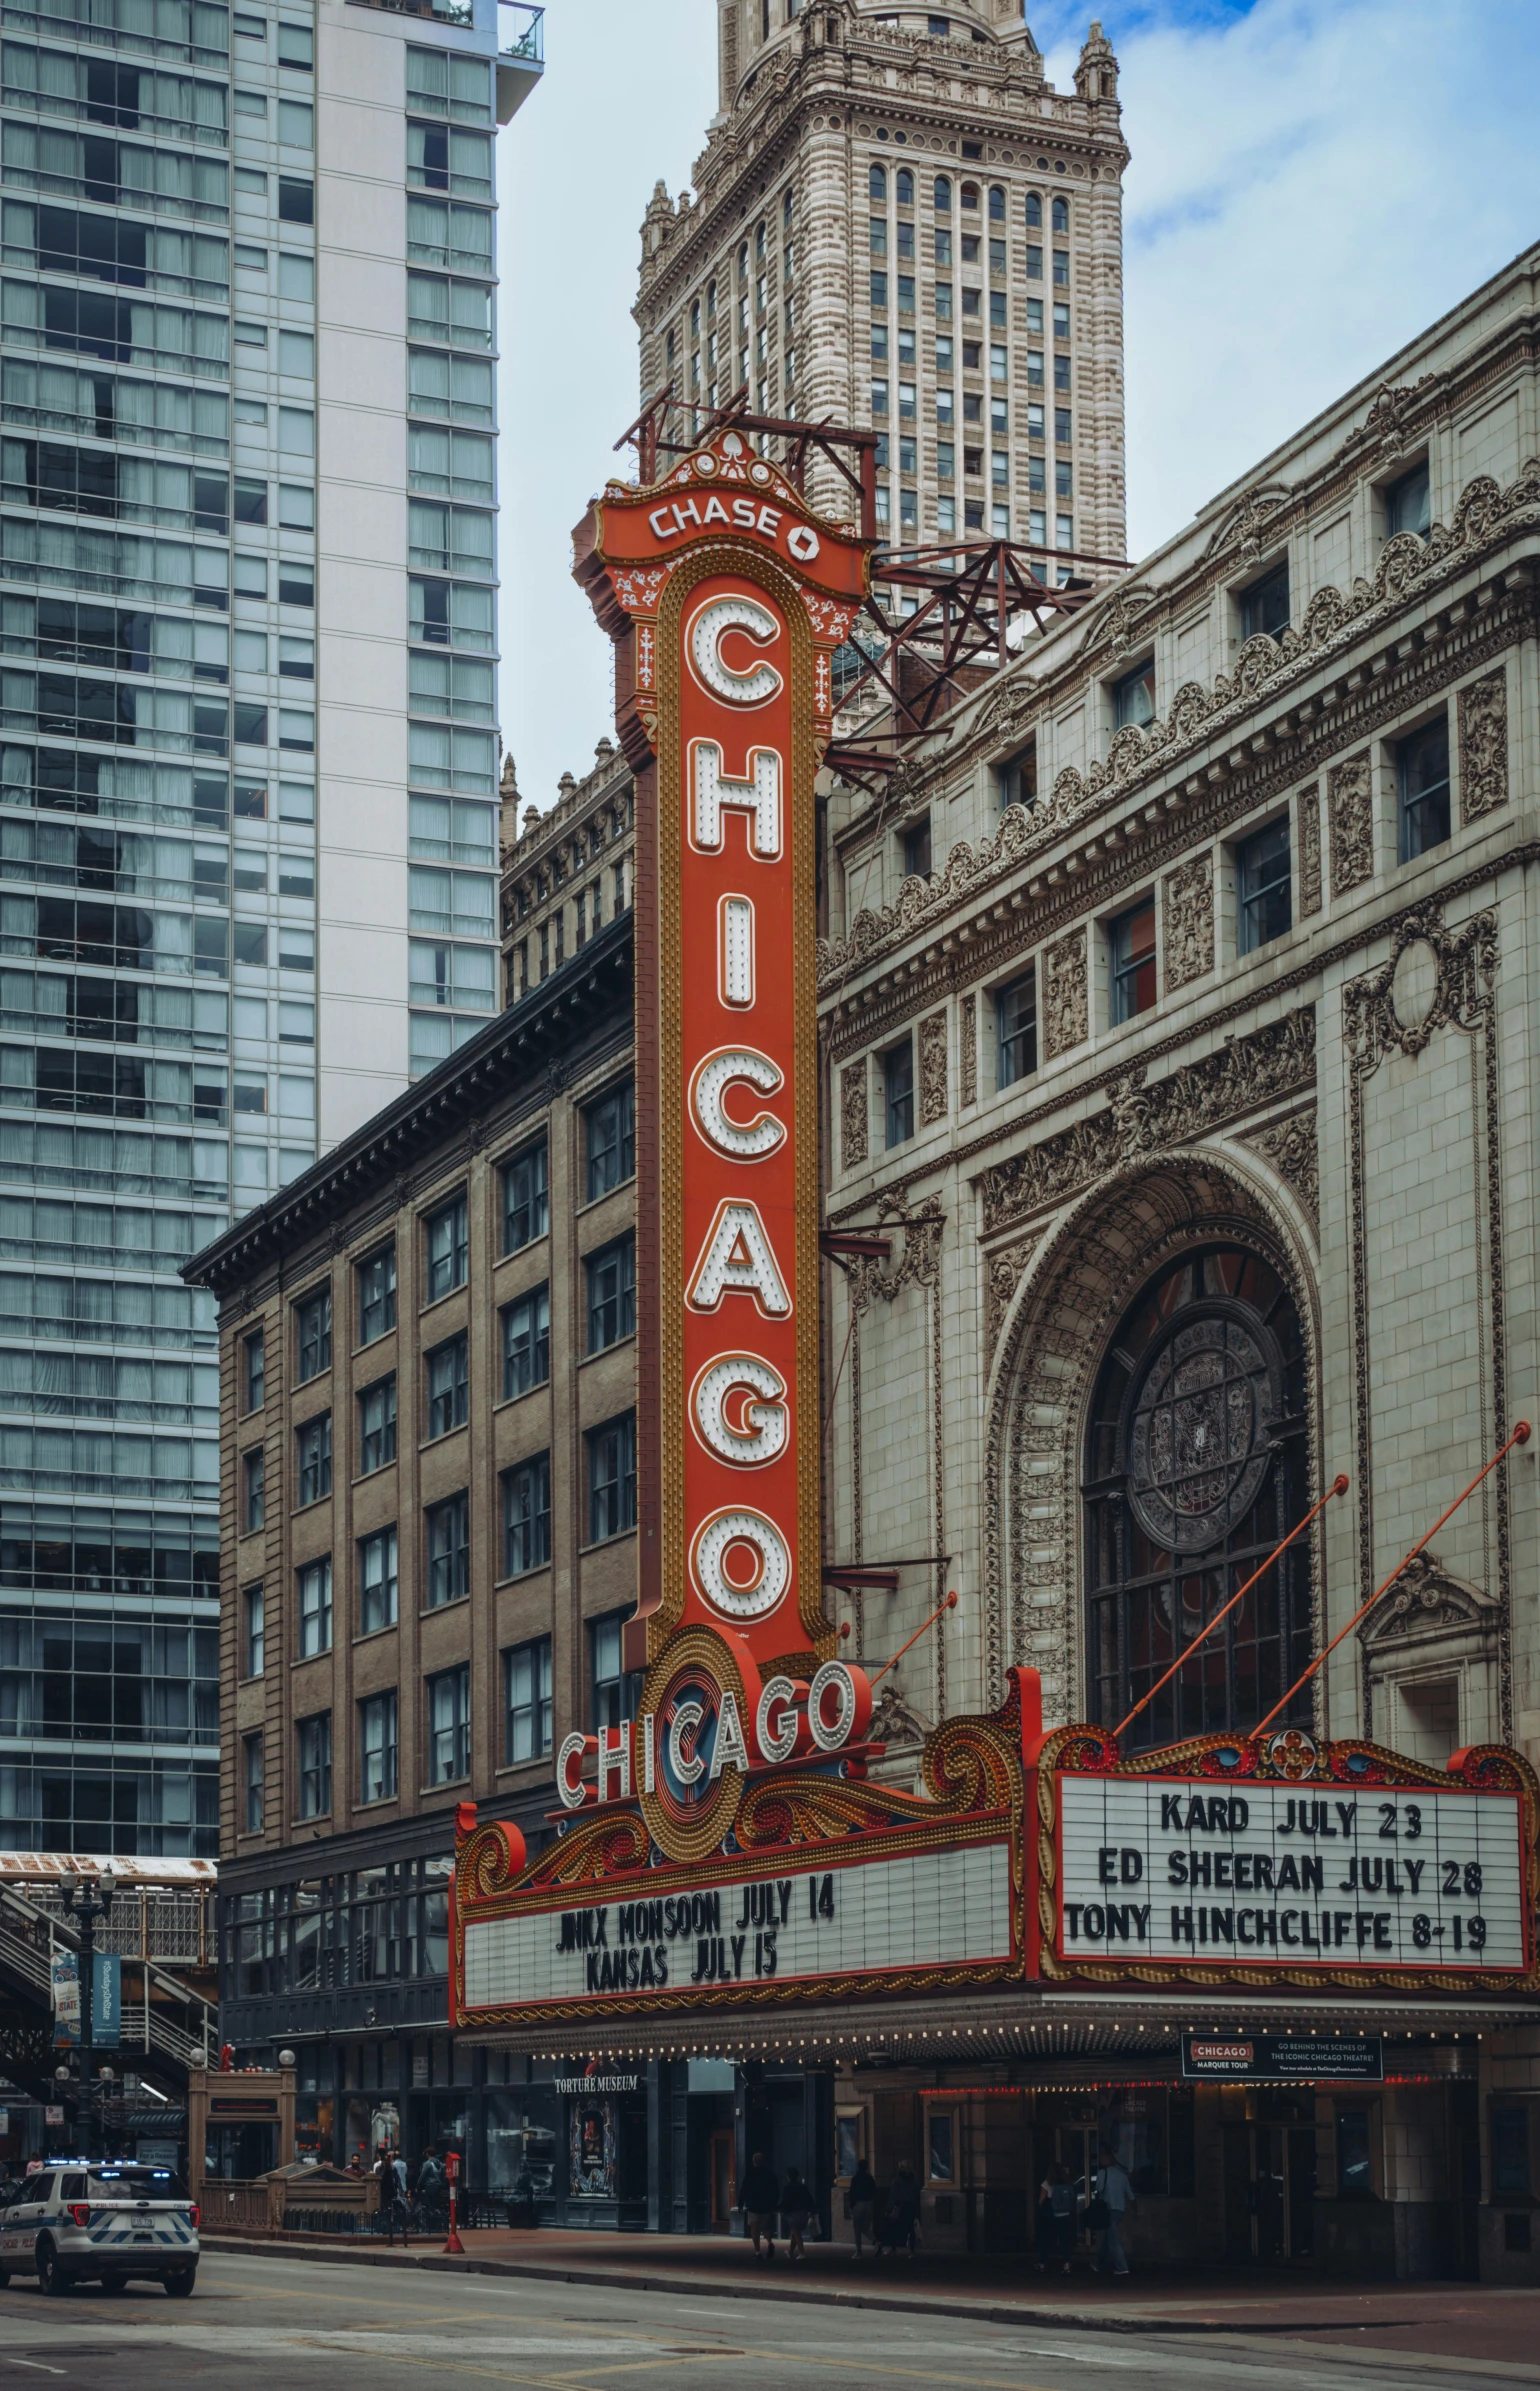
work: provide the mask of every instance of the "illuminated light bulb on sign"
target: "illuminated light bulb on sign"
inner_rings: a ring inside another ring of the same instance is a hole
[[[740,810],[750,813],[750,850],[757,859],[775,862],[781,855],[781,757],[776,749],[757,745],[748,750],[744,777],[727,774],[722,747],[714,740],[702,739],[691,742],[691,783],[694,793],[692,842],[701,852],[714,853],[723,848],[723,810]]]
[[[750,1294],[765,1317],[782,1319],[791,1313],[791,1300],[757,1206],[749,1202],[727,1200],[719,1206],[685,1298],[692,1309],[703,1312],[715,1311],[726,1294],[736,1292]]]
[[[691,1553],[692,1570],[703,1597],[721,1616],[734,1620],[759,1619],[775,1608],[785,1595],[791,1579],[791,1557],[781,1531],[760,1511],[744,1508],[719,1511],[701,1525]]]
[[[691,1414],[698,1433],[708,1449],[737,1466],[758,1468],[775,1459],[785,1448],[789,1432],[785,1379],[766,1361],[747,1354],[728,1354],[713,1360],[698,1376],[691,1396]]]
[[[722,639],[731,631],[765,645],[776,639],[779,628],[776,618],[763,603],[744,594],[710,599],[693,615],[686,638],[692,673],[703,688],[732,706],[750,708],[765,705],[784,688],[783,676],[764,658],[754,658],[746,665],[736,664],[722,654]]]
[[[755,1003],[755,928],[753,902],[745,896],[730,893],[719,900],[719,995],[724,1006],[748,1008]]]
[[[780,1068],[757,1049],[723,1048],[706,1057],[697,1067],[691,1083],[691,1114],[698,1131],[715,1151],[732,1160],[752,1161],[773,1153],[786,1139],[785,1125],[768,1111],[760,1110],[750,1122],[739,1124],[725,1110],[724,1097],[728,1088],[742,1081],[764,1095],[777,1094],[784,1083]]]

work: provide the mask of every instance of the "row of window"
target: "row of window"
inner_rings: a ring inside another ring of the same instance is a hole
[[[1398,861],[1409,862],[1447,841],[1452,833],[1448,721],[1442,715],[1392,744]],[[1233,851],[1236,952],[1243,957],[1258,950],[1293,927],[1290,819],[1285,813],[1235,844]],[[1105,924],[1109,1025],[1116,1026],[1153,1008],[1158,995],[1155,899],[1150,894]],[[994,991],[996,1088],[1005,1088],[1035,1070],[1037,1061],[1035,976],[1031,970]],[[915,1134],[913,1041],[906,1037],[880,1056],[886,1145],[892,1148]],[[904,834],[905,872],[927,876],[931,868],[929,819]]]
[[[510,956],[508,1002],[516,1002],[566,962],[567,908],[563,903],[529,937],[519,939]],[[578,889],[572,902],[575,927],[573,954],[579,953],[604,925],[604,898],[605,876],[601,866],[590,885]],[[611,921],[618,919],[627,907],[626,863],[623,859],[611,866]]]
[[[585,1258],[587,1293],[587,1351],[591,1355],[604,1351],[635,1333],[635,1240],[629,1234]],[[548,1285],[542,1284],[501,1308],[502,1388],[504,1399],[517,1398],[548,1382],[550,1374],[550,1310]],[[466,1424],[468,1417],[468,1332],[463,1331],[431,1348],[424,1356],[427,1441],[432,1442]],[[368,1475],[396,1458],[397,1380],[394,1372],[359,1392],[360,1475]],[[332,1416],[329,1411],[312,1417],[296,1429],[296,1503],[300,1508],[328,1496],[332,1489]],[[245,1533],[261,1528],[265,1514],[265,1457],[259,1446],[245,1456]]]
[[[586,1201],[594,1202],[635,1175],[634,1083],[627,1079],[592,1101],[583,1111]],[[502,1253],[510,1255],[549,1233],[549,1169],[547,1141],[543,1138],[522,1148],[501,1166]],[[468,1196],[464,1189],[426,1216],[422,1224],[425,1303],[431,1305],[468,1281],[470,1248]],[[393,1240],[355,1265],[360,1346],[369,1345],[396,1323],[397,1256]],[[591,1320],[634,1320],[634,1255],[629,1237],[588,1257]],[[332,1290],[329,1282],[306,1292],[293,1305],[296,1383],[304,1384],[330,1368],[332,1359]],[[248,1414],[264,1405],[266,1391],[265,1334],[257,1329],[242,1340],[242,1407]],[[602,1344],[632,1331],[618,1325]]]
[[[630,1531],[636,1524],[635,1416],[628,1411],[586,1433],[588,1546],[601,1544]],[[551,1559],[550,1458],[541,1452],[503,1472],[504,1578],[522,1577]],[[463,1491],[426,1508],[427,1609],[469,1594],[469,1495]],[[395,1456],[395,1381],[393,1375],[359,1397],[362,1475],[388,1464]],[[300,1570],[301,1658],[331,1646],[331,1562],[329,1557]],[[331,1414],[323,1414],[296,1431],[300,1504],[325,1498],[332,1481]],[[243,1455],[243,1533],[259,1532],[265,1519],[265,1456],[259,1447]],[[396,1529],[380,1532],[389,1537],[389,1616],[371,1619],[365,1604],[362,1633],[395,1622]],[[463,1424],[464,1378],[454,1378],[455,1357],[447,1356],[441,1398],[451,1410],[458,1400]],[[310,1609],[325,1622],[321,1641],[308,1641],[305,1623]]]
[[[503,1766],[516,1767],[549,1755],[553,1739],[552,1639],[547,1634],[504,1650],[502,1657],[503,1711]],[[422,1710],[426,1777],[430,1788],[463,1780],[470,1774],[470,1671],[467,1662],[425,1676]],[[358,1700],[358,1805],[394,1799],[399,1789],[399,1697],[394,1687]],[[589,1624],[590,1708],[595,1728],[616,1726],[634,1715],[639,1680],[621,1669],[622,1613],[617,1611]],[[323,1711],[296,1722],[298,1814],[303,1820],[330,1815],[333,1803],[332,1713]],[[265,1825],[265,1736],[260,1731],[243,1738],[243,1810],[245,1834],[261,1834]]]
[[[957,194],[961,213],[986,216],[991,223],[1008,222],[1009,200],[1004,186],[990,186],[985,197],[976,181],[964,180]],[[912,170],[902,167],[892,173],[893,194],[897,208],[912,209],[916,203],[916,177]],[[937,175],[931,185],[931,206],[937,216],[949,216],[953,209],[953,180],[947,175]],[[1043,194],[1031,189],[1024,196],[1024,223],[1029,230],[1041,230],[1044,225]],[[1055,194],[1050,201],[1050,226],[1053,233],[1067,234],[1070,227],[1070,204],[1067,197]],[[869,168],[869,199],[886,203],[889,191],[889,169],[874,161]]]
[[[913,315],[916,311],[916,276],[900,272],[891,278],[891,286],[899,315]],[[890,302],[890,277],[886,268],[872,269],[869,280],[869,299],[874,314],[887,314]],[[957,286],[949,281],[936,281],[930,292],[932,310],[941,323],[952,319]],[[985,294],[982,286],[961,284],[961,316],[981,317]],[[992,325],[1007,326],[1009,293],[1004,288],[990,288],[988,311]],[[1069,287],[1069,252],[1053,251],[1052,280],[1057,287]],[[1069,302],[1055,302],[1055,337],[1069,338]],[[1043,280],[1043,251],[1029,247],[1027,252],[1027,280]],[[1003,242],[990,242],[990,275],[1002,277],[1006,271]],[[1042,332],[1042,300],[1028,300],[1029,310],[1036,308],[1038,321],[1028,327]],[[873,255],[885,254],[875,236],[886,229],[875,222],[872,227]],[[936,266],[952,266],[952,254],[938,252]],[[965,254],[962,261],[965,266],[980,264],[978,258]],[[1059,332],[1058,319],[1063,317],[1063,330]]]
[[[589,1548],[630,1532],[636,1523],[635,1417],[627,1412],[587,1433]],[[502,1579],[520,1578],[548,1565],[552,1557],[550,1455],[543,1451],[502,1474]],[[424,1509],[424,1610],[436,1610],[468,1597],[470,1590],[470,1496],[465,1489]],[[358,1635],[366,1637],[397,1625],[399,1610],[399,1529],[395,1522],[358,1541]],[[333,1559],[329,1553],[296,1569],[296,1632],[293,1649],[299,1659],[313,1658],[333,1648]],[[244,1675],[252,1679],[266,1673],[267,1588],[256,1583],[244,1595]]]

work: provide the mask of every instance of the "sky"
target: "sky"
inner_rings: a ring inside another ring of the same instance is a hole
[[[1538,0],[1157,0],[1124,8],[1109,0],[1101,18],[1118,54],[1124,131],[1132,156],[1124,196],[1129,555],[1137,560],[1329,401],[1381,363],[1540,234],[1532,101],[1540,66]],[[633,301],[642,213],[659,176],[674,194],[689,181],[715,101],[715,0],[548,0],[545,78],[500,140],[502,721],[525,801],[548,808],[564,770],[581,776],[613,726],[610,646],[570,576],[571,530],[609,473],[625,468],[611,447],[639,409]],[[1093,7],[1029,1],[1029,18],[1052,84],[1066,90]]]

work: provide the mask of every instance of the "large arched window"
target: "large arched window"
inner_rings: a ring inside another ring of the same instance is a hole
[[[1304,1345],[1295,1308],[1279,1275],[1250,1251],[1221,1244],[1185,1255],[1150,1282],[1119,1323],[1096,1387],[1087,1442],[1084,1491],[1089,1709],[1092,1721],[1114,1729],[1308,1508]],[[1302,1536],[1142,1713],[1126,1739],[1136,1749],[1210,1732],[1247,1733],[1270,1710],[1311,1657],[1310,1539]],[[1309,1719],[1308,1690],[1288,1716]]]

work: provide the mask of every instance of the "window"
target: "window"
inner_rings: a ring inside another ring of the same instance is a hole
[[[1244,641],[1262,632],[1276,639],[1288,625],[1290,608],[1288,563],[1284,560],[1254,582],[1240,596],[1241,637]]]
[[[1004,1089],[1035,1072],[1037,1060],[1036,1035],[1035,974],[1029,971],[995,992],[995,1009],[997,1052],[997,1088]]]
[[[1037,800],[1037,773],[1035,739],[997,766],[997,779],[1002,807],[1013,804],[1030,808]]]
[[[591,1723],[594,1734],[605,1728],[612,1732],[636,1718],[642,1680],[640,1672],[626,1672],[623,1666],[623,1631],[626,1612],[617,1611],[592,1621],[589,1630],[591,1687]]]
[[[1395,744],[1394,752],[1398,807],[1398,857],[1404,863],[1449,840],[1451,823],[1447,717],[1440,718]]]
[[[629,1412],[589,1432],[587,1438],[589,1490],[589,1541],[594,1544],[634,1529],[636,1522],[636,1454],[635,1413]]]
[[[1372,2198],[1373,2188],[1371,2153],[1371,2113],[1366,2109],[1338,2109],[1336,2117],[1338,2196],[1353,2199]]]
[[[628,1235],[585,1259],[588,1307],[588,1353],[594,1354],[635,1333],[636,1321],[635,1294],[635,1237]]]
[[[247,1588],[244,1599],[245,1623],[245,1677],[260,1678],[265,1672],[265,1589],[259,1585]]]
[[[331,1292],[329,1284],[300,1301],[296,1306],[297,1383],[304,1384],[331,1366]]]
[[[332,1455],[331,1414],[327,1411],[303,1423],[296,1431],[297,1481],[297,1503],[302,1507],[330,1495],[332,1482]]]
[[[396,1249],[392,1243],[365,1259],[357,1268],[360,1345],[372,1343],[396,1325]]]
[[[886,170],[879,164],[873,163],[869,168],[869,195],[871,199],[885,202],[887,195],[887,179]]]
[[[366,1804],[395,1797],[398,1787],[398,1699],[394,1689],[360,1701],[360,1801]]]
[[[1305,1368],[1302,1336],[1290,1294],[1266,1262],[1234,1245],[1219,1245],[1168,1261],[1136,1298],[1111,1337],[1093,1398],[1084,1454],[1087,1645],[1093,1718],[1111,1723],[1123,1719],[1270,1554],[1281,1521],[1297,1521],[1308,1507]],[[1146,1749],[1200,1734],[1236,1732],[1267,1713],[1305,1668],[1312,1642],[1310,1538],[1303,1535],[1149,1704],[1128,1734],[1133,1748]],[[1207,1421],[1246,1422],[1232,1435],[1225,1475],[1205,1478]],[[1308,1722],[1308,1688],[1285,1715]]]
[[[591,1202],[635,1175],[634,1084],[628,1080],[586,1108],[584,1116],[586,1147],[586,1199]]]
[[[552,1639],[545,1635],[511,1649],[504,1654],[506,1723],[505,1764],[512,1766],[540,1758],[551,1750],[553,1737],[552,1687]]]
[[[470,1764],[469,1721],[469,1667],[465,1663],[427,1678],[429,1745],[429,1783],[435,1785],[467,1778]]]
[[[1156,1000],[1155,902],[1150,898],[1116,918],[1108,927],[1110,979],[1110,1019],[1115,1026],[1150,1009]]]
[[[952,187],[949,177],[939,176],[935,180],[933,188],[933,205],[937,214],[951,213],[952,197]]]
[[[1402,532],[1426,537],[1431,527],[1431,496],[1429,464],[1425,459],[1393,483],[1384,492],[1385,527],[1387,539]]]
[[[298,1571],[299,1647],[300,1657],[310,1657],[332,1649],[332,1563],[329,1554],[309,1564]]]
[[[1524,2105],[1498,2105],[1494,2102],[1489,2113],[1492,2191],[1494,2199],[1529,2199],[1531,2191],[1531,2174],[1528,2111]],[[1338,2118],[1339,2146],[1344,2116]]]
[[[265,1816],[264,1783],[267,1772],[266,1756],[260,1735],[247,1735],[241,1745],[246,1792],[246,1831],[248,1835],[261,1835]]]
[[[902,846],[903,866],[906,877],[930,878],[932,870],[931,822],[928,813],[923,820],[909,827],[903,834]]]
[[[243,1461],[243,1506],[244,1532],[249,1534],[259,1531],[264,1525],[265,1503],[265,1454],[260,1447],[245,1454]]]
[[[396,1379],[393,1373],[360,1392],[359,1400],[360,1452],[360,1474],[368,1475],[396,1458],[396,1424],[397,1418]]]
[[[1149,659],[1116,681],[1112,688],[1114,720],[1116,728],[1145,726],[1155,719],[1155,684],[1153,659]]]
[[[398,1530],[392,1525],[361,1540],[359,1546],[360,1578],[360,1633],[370,1635],[395,1624],[398,1616]]]
[[[1236,854],[1238,952],[1247,955],[1291,928],[1291,867],[1288,819],[1282,817],[1239,844]]]
[[[263,1407],[265,1399],[265,1344],[263,1332],[258,1331],[244,1338],[242,1348],[243,1358],[244,1408],[248,1413]]]
[[[435,1608],[466,1596],[469,1591],[469,1493],[462,1492],[430,1507],[426,1513],[428,1575],[427,1607]]]
[[[513,1399],[548,1381],[550,1374],[549,1289],[544,1283],[503,1308],[503,1398]]]
[[[927,2113],[927,2181],[934,2183],[952,2184],[955,2177],[955,2113],[952,2109],[928,2108]]]
[[[1051,230],[1057,234],[1066,234],[1069,229],[1069,205],[1066,199],[1056,196],[1052,202]]]
[[[914,1079],[912,1042],[907,1038],[888,1050],[881,1060],[887,1147],[892,1148],[910,1139],[914,1133]]]
[[[503,1477],[504,1546],[504,1576],[517,1577],[548,1564],[551,1554],[550,1455],[541,1453],[507,1471]]]
[[[431,1303],[465,1283],[468,1275],[468,1204],[464,1193],[428,1217],[425,1224],[427,1271],[427,1300]]]
[[[429,1440],[437,1438],[464,1424],[468,1416],[468,1335],[462,1332],[429,1351],[426,1358]]]

